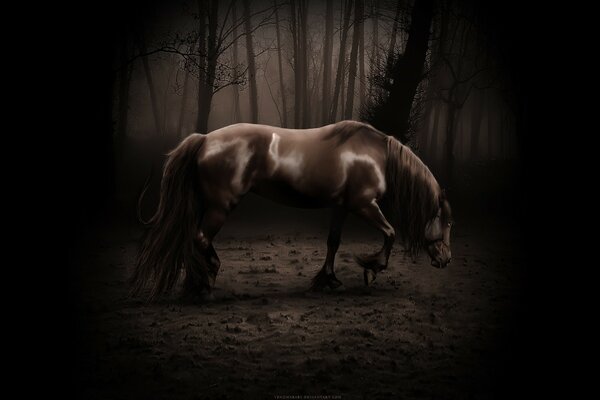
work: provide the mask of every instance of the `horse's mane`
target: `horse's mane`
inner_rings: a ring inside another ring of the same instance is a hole
[[[387,191],[384,201],[389,209],[388,213],[399,237],[403,241],[406,248],[412,255],[416,255],[425,246],[425,229],[428,222],[435,217],[440,206],[440,198],[441,190],[435,178],[426,165],[407,147],[391,136],[387,138],[387,151],[386,174]]]
[[[345,121],[340,121],[334,124],[334,128],[328,133],[324,135],[323,140],[329,140],[334,139],[337,141],[337,145],[342,145],[353,136],[362,129],[366,129],[377,134],[382,136],[386,136],[385,134],[379,131],[370,125],[366,123],[358,121],[350,120],[343,120]]]

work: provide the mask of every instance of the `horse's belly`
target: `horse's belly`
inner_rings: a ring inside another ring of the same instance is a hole
[[[287,182],[276,180],[271,180],[258,183],[250,190],[254,193],[260,196],[281,204],[294,207],[303,208],[321,208],[331,206],[331,200],[326,196],[313,193],[308,194],[295,188]]]

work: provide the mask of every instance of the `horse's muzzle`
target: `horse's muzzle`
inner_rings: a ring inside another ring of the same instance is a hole
[[[451,261],[451,258],[448,258],[445,262],[441,262],[437,260],[433,259],[431,261],[431,265],[437,268],[442,269],[446,267]]]

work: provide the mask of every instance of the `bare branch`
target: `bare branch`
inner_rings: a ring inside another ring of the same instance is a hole
[[[245,23],[245,19],[243,17],[239,19],[239,22],[234,22],[225,32],[220,35],[218,43],[218,47],[221,47],[225,41],[225,39],[231,35],[235,29],[241,28],[244,23]],[[266,26],[265,22],[271,19],[275,12],[275,7],[270,6],[259,11],[255,12],[250,15],[250,18],[262,14],[271,10],[270,14],[261,20],[261,22],[254,27],[251,32],[252,33],[261,26]],[[230,44],[246,34],[244,32],[231,40],[231,43],[223,48],[223,51],[232,45]]]

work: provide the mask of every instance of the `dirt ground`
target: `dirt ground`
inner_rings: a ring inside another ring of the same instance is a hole
[[[218,236],[215,247],[222,261],[214,302],[199,304],[184,303],[176,293],[156,305],[128,297],[126,279],[132,271],[140,230],[126,224],[110,223],[84,239],[77,253],[77,272],[73,279],[79,293],[77,308],[78,358],[72,370],[78,397],[89,399],[137,399],[329,398],[334,399],[423,398],[496,398],[511,394],[515,383],[512,374],[518,355],[514,347],[519,335],[515,316],[519,312],[524,264],[519,231],[506,222],[473,220],[456,223],[453,233],[453,262],[444,271],[431,267],[425,254],[413,262],[396,244],[388,268],[368,289],[364,287],[361,269],[352,261],[352,254],[375,251],[382,244],[378,234],[354,221],[344,232],[336,263],[337,276],[345,285],[336,291],[308,292],[311,279],[323,263],[326,251],[326,224],[308,228],[292,221],[282,227],[231,222]]]

